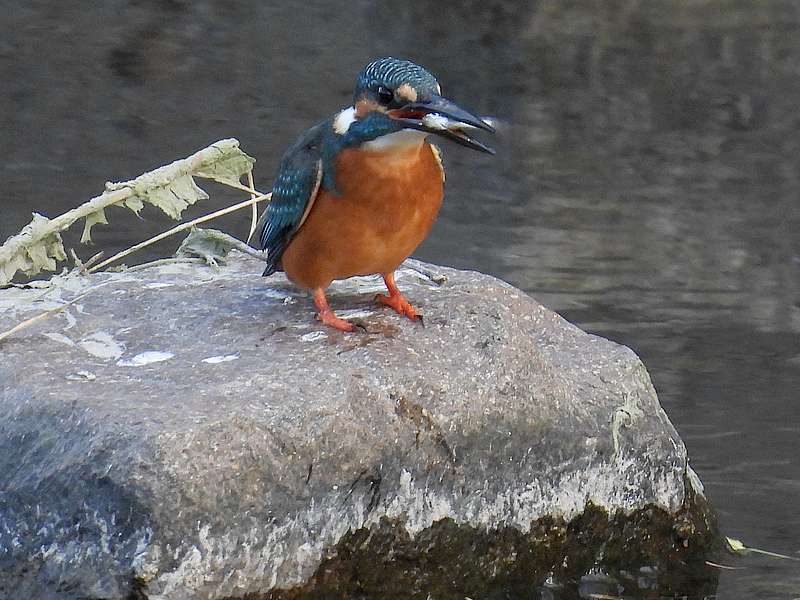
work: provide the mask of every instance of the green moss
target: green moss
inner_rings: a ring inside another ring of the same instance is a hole
[[[715,593],[718,572],[705,566],[706,557],[719,547],[715,516],[703,497],[691,494],[677,516],[652,506],[629,514],[611,514],[590,504],[583,513],[570,521],[549,517],[537,520],[526,534],[510,527],[486,531],[443,519],[411,539],[401,522],[384,519],[376,527],[350,532],[344,536],[304,586],[245,596],[245,600],[289,600],[374,598],[383,600],[410,599],[462,600],[466,597],[484,600],[511,598],[520,600],[541,598],[544,585],[552,589],[554,598],[576,598],[587,585],[609,586],[613,594],[628,598],[684,595],[693,598]]]

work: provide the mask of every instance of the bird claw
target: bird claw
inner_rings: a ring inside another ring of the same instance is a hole
[[[354,323],[338,317],[331,311],[322,311],[316,315],[316,318],[324,324],[342,332],[348,333],[355,332],[358,328],[366,332],[366,328],[362,324]]]
[[[387,296],[382,294],[377,294],[374,299],[381,304],[389,307],[402,316],[405,316],[413,321],[419,321],[424,326],[422,315],[416,312],[416,311],[406,298],[401,295],[391,295]]]
[[[361,333],[369,333],[369,331],[364,323],[359,319],[354,319],[348,322],[353,325],[353,326],[359,329]]]

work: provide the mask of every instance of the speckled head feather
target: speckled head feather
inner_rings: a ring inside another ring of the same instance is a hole
[[[416,95],[416,100],[421,101],[429,100],[433,94],[441,94],[441,89],[439,83],[433,75],[422,67],[412,62],[390,57],[373,60],[359,73],[354,95],[354,101],[377,94],[379,88],[383,86],[394,93],[404,84],[408,84]]]

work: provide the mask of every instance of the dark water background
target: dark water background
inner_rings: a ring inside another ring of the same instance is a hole
[[[257,161],[257,187],[268,191],[280,154],[300,131],[348,103],[356,72],[372,57],[390,54],[415,59],[438,75],[448,96],[482,113],[495,115],[507,122],[494,159],[456,147],[445,146],[449,194],[441,217],[418,258],[489,272],[510,281],[583,328],[633,347],[647,364],[664,407],[687,444],[694,466],[720,514],[723,532],[753,546],[800,557],[800,135],[800,3],[791,1],[682,0],[583,2],[319,2],[111,0],[104,3],[0,0],[0,240],[27,224],[32,209],[53,216],[99,193],[105,180],[122,180],[190,153],[219,138],[235,136]],[[721,572],[718,598],[800,598],[800,562],[729,558],[726,562],[746,569]],[[96,246],[113,253],[172,224],[156,211],[144,211],[144,222],[123,211],[110,210],[111,226],[94,228]],[[196,216],[244,197],[212,188],[212,200],[189,213]],[[236,235],[246,235],[247,216],[239,215],[218,224]],[[173,252],[171,243],[138,260]]]

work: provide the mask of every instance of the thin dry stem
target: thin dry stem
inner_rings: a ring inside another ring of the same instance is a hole
[[[10,263],[14,258],[53,234],[63,231],[82,218],[86,218],[111,206],[120,204],[136,196],[136,187],[141,182],[151,180],[156,177],[163,181],[172,181],[184,175],[200,176],[195,172],[205,164],[217,157],[223,148],[234,146],[238,147],[238,140],[225,138],[187,157],[143,174],[133,180],[117,183],[108,183],[104,193],[61,215],[49,220],[46,227],[40,227],[30,230],[25,229],[18,234],[7,239],[0,247],[0,264]],[[227,185],[253,193],[252,188],[221,181]],[[213,177],[209,178],[220,181]]]
[[[706,560],[705,563],[707,565],[724,570],[741,570],[747,567],[737,567],[724,565],[720,564],[710,561]]]
[[[214,237],[223,239],[233,248],[243,253],[247,254],[265,262],[267,261],[267,256],[266,252],[254,249],[244,242],[230,235],[220,231],[214,231]]]
[[[0,344],[9,337],[33,325],[65,310],[86,296],[99,288],[113,282],[107,281],[96,286],[80,294],[71,300],[62,305],[39,314],[20,323],[11,329],[0,334]]]
[[[135,272],[155,267],[171,264],[196,263],[197,264],[206,264],[205,260],[201,258],[187,257],[174,257],[172,258],[158,259],[150,262],[130,267],[126,269],[125,273]]]
[[[248,245],[254,232],[255,232],[258,220],[258,213],[257,204],[252,204],[251,225],[246,242]],[[248,184],[251,189],[251,199],[257,195],[255,191],[252,170],[247,172]]]
[[[199,173],[192,173],[193,176],[212,181],[241,191],[263,195],[263,194],[252,188],[243,184],[221,179],[209,174],[205,174],[201,172]]]
[[[104,251],[100,251],[91,257],[82,265],[81,269],[81,273],[85,273],[93,265],[100,261],[103,257],[105,253]]]
[[[272,192],[256,196],[248,200],[195,219],[172,228],[162,233],[118,253],[87,270],[90,273],[95,272],[135,252],[169,237],[175,234],[188,229],[196,225],[233,212],[265,200],[271,198]]]
[[[62,231],[77,221],[110,206],[119,204],[135,195],[134,187],[137,180],[150,175],[155,171],[150,171],[130,181],[109,185],[115,188],[91,199],[85,203],[61,215],[50,220],[49,232]],[[215,146],[230,140],[223,140],[201,150],[186,158],[177,160],[156,170],[162,172],[165,178],[174,178],[183,173],[191,173],[215,154],[219,152]],[[12,249],[11,241],[15,238],[10,238],[2,247]],[[244,186],[240,186],[246,191],[251,191]]]

